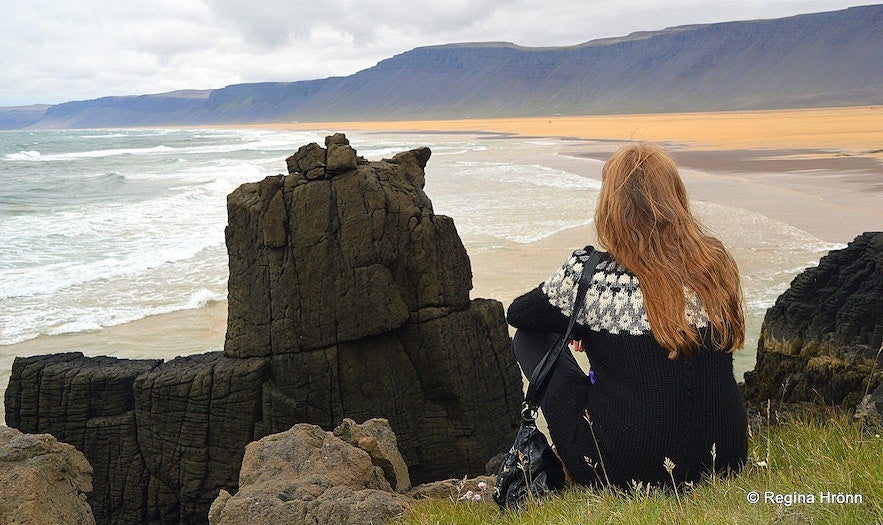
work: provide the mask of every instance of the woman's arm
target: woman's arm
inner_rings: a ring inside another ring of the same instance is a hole
[[[573,303],[576,297],[578,284],[583,265],[594,248],[588,246],[584,249],[575,251],[565,263],[548,279],[532,290],[514,300],[508,309],[507,318],[508,323],[515,328],[529,331],[563,333],[567,328]]]
[[[509,307],[507,314],[507,320],[510,325],[518,329],[530,331],[560,333],[566,330],[569,320],[558,308],[552,305],[539,286],[515,299]]]

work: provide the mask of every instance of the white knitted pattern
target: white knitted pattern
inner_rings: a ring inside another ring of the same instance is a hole
[[[609,257],[603,257],[597,266],[589,289],[586,294],[586,303],[580,307],[576,321],[587,328],[597,331],[603,330],[612,334],[627,333],[633,335],[642,335],[650,332],[650,327],[642,294],[637,278],[617,262]],[[552,305],[560,309],[565,316],[570,316],[576,296],[579,276],[590,255],[584,250],[577,250],[556,273],[543,283],[541,289]],[[708,320],[707,314],[697,294],[685,288],[685,314],[688,322],[699,328],[707,326]]]

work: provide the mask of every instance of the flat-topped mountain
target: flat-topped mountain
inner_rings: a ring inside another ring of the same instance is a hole
[[[883,4],[780,18],[674,27],[658,31],[634,33],[624,37],[596,40],[569,47],[529,48],[507,43],[466,43],[421,47],[392,57],[353,75],[308,81],[240,84],[209,91],[192,91],[70,102],[13,114],[0,110],[0,128],[43,127],[91,127],[242,123],[250,122],[417,119],[736,110],[883,104]]]

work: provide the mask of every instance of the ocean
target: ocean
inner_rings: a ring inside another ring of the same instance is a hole
[[[0,387],[5,387],[14,352],[9,345],[46,335],[92,331],[168,312],[204,307],[226,299],[227,259],[224,237],[227,195],[239,185],[286,171],[284,159],[305,143],[322,142],[329,131],[282,131],[267,129],[130,129],[118,130],[0,131]],[[574,148],[575,142],[491,134],[348,132],[352,144],[367,160],[377,160],[414,147],[428,146],[434,151],[427,167],[426,190],[437,213],[451,216],[470,254],[536,242],[567,229],[590,225],[600,184],[601,161],[561,156],[561,150]],[[732,251],[742,268],[748,314],[754,326],[746,348],[754,348],[762,315],[797,273],[840,245],[823,242],[804,231],[748,210],[707,202],[693,202],[696,210]],[[606,144],[581,141],[581,148],[610,147]],[[549,260],[549,274],[563,261]]]

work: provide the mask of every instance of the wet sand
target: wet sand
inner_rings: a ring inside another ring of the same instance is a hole
[[[675,155],[693,201],[749,209],[803,230],[826,242],[846,243],[862,232],[883,228],[883,107],[808,110],[693,114],[406,122],[275,124],[260,127],[279,129],[317,129],[339,131],[418,131],[507,133],[551,138],[559,150],[553,166],[579,173],[587,158],[603,160],[620,145],[635,139],[661,142]],[[42,337],[12,345],[0,346],[4,367],[0,372],[0,386],[5,388],[12,357],[70,351],[135,358],[164,358],[222,349],[226,322],[226,302],[218,302],[202,308],[165,314],[95,331]],[[569,229],[528,245],[511,243],[498,249],[471,254],[474,288],[471,296],[496,298],[507,306],[513,298],[544,280],[574,248],[596,243],[591,227]],[[753,366],[753,347],[737,360],[737,376]]]

